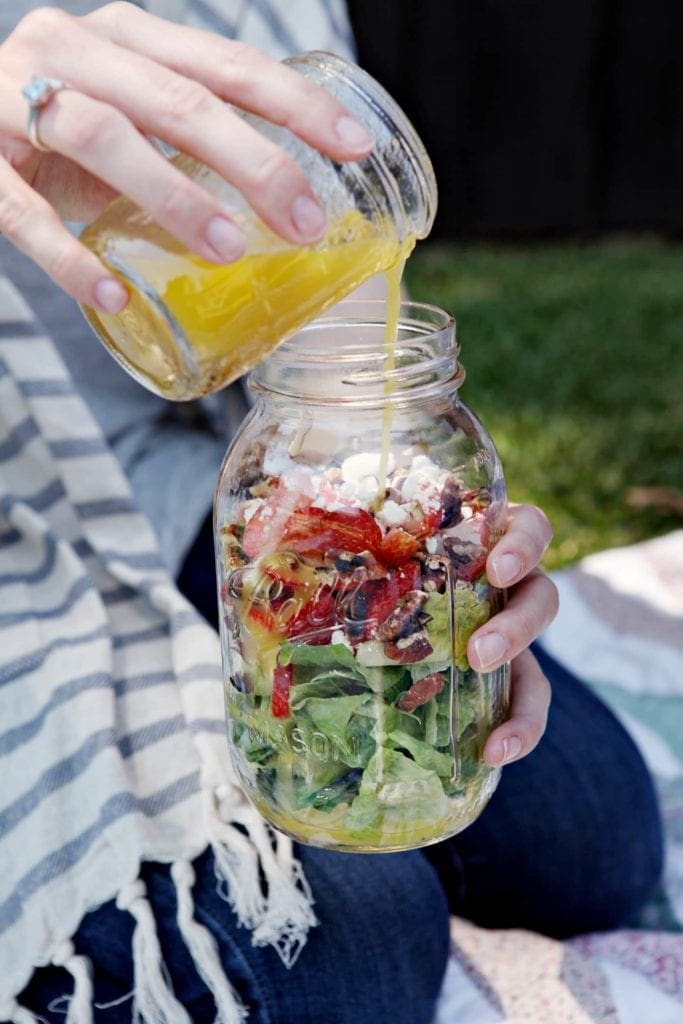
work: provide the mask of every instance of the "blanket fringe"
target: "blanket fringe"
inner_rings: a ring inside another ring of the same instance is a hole
[[[214,790],[205,788],[203,792],[204,802],[204,826],[213,854],[219,894],[232,908],[240,923],[251,929],[262,919],[265,909],[265,900],[261,889],[258,852],[249,837],[231,824],[222,817]]]
[[[247,831],[250,841],[256,849],[259,864],[264,876],[267,895],[261,916],[253,924],[253,945],[273,945],[287,969],[293,966],[305,944],[309,929],[318,923],[312,908],[313,898],[301,866],[292,853],[292,842],[287,836],[270,828],[249,804],[236,809],[229,801],[228,787],[218,787],[219,812],[242,826]],[[221,797],[225,800],[225,807],[220,807]]]
[[[193,959],[194,964],[200,976],[212,994],[217,1007],[217,1015],[214,1024],[239,1024],[247,1018],[248,1012],[229,983],[220,960],[217,944],[208,929],[195,920],[192,893],[192,887],[195,881],[195,874],[189,860],[178,860],[171,866],[171,875],[176,887],[177,899],[177,920],[180,932]]]
[[[10,1022],[10,1024],[49,1024],[43,1017],[38,1016],[34,1014],[27,1008],[21,1005],[15,1000],[11,1000],[4,1004],[0,1005],[0,1020]]]
[[[72,975],[74,982],[73,993],[68,1001],[65,1024],[92,1024],[93,1018],[92,1004],[93,998],[92,969],[91,961],[85,956],[76,954],[73,945],[70,941],[64,941],[53,954],[51,962],[54,966],[63,967]]]
[[[138,879],[128,885],[120,892],[116,902],[119,909],[128,910],[136,921],[132,942],[135,991],[133,997],[132,1020],[137,1024],[191,1024],[191,1020],[182,1004],[177,1000],[166,979],[168,974],[164,965],[151,906],[146,898],[146,889],[142,880]]]

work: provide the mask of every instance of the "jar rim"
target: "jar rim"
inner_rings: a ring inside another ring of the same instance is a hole
[[[347,299],[335,305],[331,311],[313,320],[275,350],[252,371],[248,382],[254,390],[305,400],[313,404],[348,403],[374,404],[415,398],[447,386],[458,387],[465,377],[458,360],[459,348],[456,336],[456,320],[450,312],[432,304],[410,301],[400,303],[393,360],[385,338],[387,307],[382,299]]]

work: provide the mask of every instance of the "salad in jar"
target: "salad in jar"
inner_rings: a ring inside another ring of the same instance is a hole
[[[504,715],[508,667],[492,673],[475,673],[467,659],[468,637],[494,613],[502,595],[489,584],[485,571],[486,557],[499,532],[500,509],[486,487],[468,488],[457,471],[438,465],[425,452],[407,448],[383,464],[380,452],[358,452],[323,470],[293,463],[280,472],[259,472],[235,502],[230,521],[217,523],[220,612],[222,616],[228,722],[233,760],[245,790],[268,820],[295,838],[321,846],[366,851],[410,848],[459,832],[477,816],[497,783],[498,772],[482,762],[481,753],[490,731]]]

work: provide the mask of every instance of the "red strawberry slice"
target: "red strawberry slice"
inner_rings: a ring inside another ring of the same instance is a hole
[[[417,561],[411,560],[396,568],[389,569],[386,577],[380,580],[370,581],[364,585],[365,595],[367,601],[365,619],[364,640],[374,637],[378,629],[396,607],[400,598],[420,587],[420,566]]]
[[[296,510],[289,516],[284,526],[280,543],[280,548],[305,557],[321,557],[326,553],[346,551],[357,553],[368,550],[375,554],[382,543],[382,534],[379,526],[370,513],[362,509],[330,511],[313,506]]]
[[[388,566],[398,566],[412,558],[417,554],[421,546],[420,540],[400,527],[391,527],[382,541],[378,553],[378,559]]]
[[[276,664],[273,675],[273,684],[271,696],[271,711],[274,717],[279,718],[288,718],[291,714],[289,703],[289,697],[293,673],[292,664],[284,666]]]
[[[336,595],[330,587],[324,586],[319,588],[314,598],[307,602],[303,606],[286,624],[284,628],[286,637],[295,638],[306,634],[306,643],[311,644],[319,643],[324,644],[329,643],[329,631],[335,624]],[[318,639],[315,634],[320,630]]]

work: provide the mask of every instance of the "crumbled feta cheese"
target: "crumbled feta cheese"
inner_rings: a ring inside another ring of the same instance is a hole
[[[292,462],[286,450],[275,448],[274,449],[266,448],[263,465],[263,472],[265,476],[269,476],[286,477],[286,474],[291,471],[292,466]]]
[[[361,503],[367,503],[373,500],[377,495],[379,486],[377,477],[368,475],[363,477],[357,482],[356,489],[356,496]]]
[[[367,452],[354,454],[346,458],[341,465],[342,478],[346,481],[356,481],[368,476],[379,476],[381,453],[377,452]],[[390,452],[386,472],[391,472],[394,467],[394,458]]]
[[[295,466],[295,468],[281,477],[281,483],[288,492],[297,492],[310,497],[314,497],[315,491],[312,482],[313,473],[308,467],[302,466]]]
[[[439,539],[434,536],[430,536],[425,541],[425,547],[429,554],[435,554],[438,549],[438,545]]]
[[[343,644],[351,649],[353,649],[342,629],[337,629],[332,632],[330,640],[332,644]]]
[[[401,488],[401,493],[404,500],[420,499],[436,490],[436,481],[433,477],[422,470],[411,470],[403,482]]]
[[[350,499],[354,499],[356,496],[356,484],[350,481],[346,481],[341,484],[338,490],[341,497]]]
[[[377,513],[376,518],[387,527],[402,525],[408,518],[408,510],[404,507],[392,500],[385,500],[381,508]]]
[[[243,506],[242,513],[245,524],[249,522],[259,508],[265,503],[265,499],[261,498],[256,498],[246,502]]]

